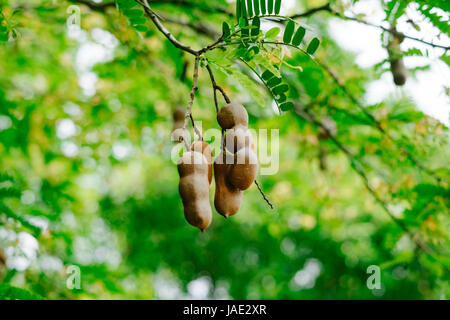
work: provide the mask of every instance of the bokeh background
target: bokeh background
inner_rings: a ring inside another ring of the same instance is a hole
[[[279,113],[269,95],[241,64],[226,65],[234,70],[231,75],[214,66],[217,81],[231,97],[247,106],[251,129],[279,129],[279,170],[275,175],[257,177],[275,208],[271,211],[254,185],[246,192],[240,212],[227,221],[213,210],[213,225],[203,233],[186,223],[178,190],[178,173],[171,159],[172,110],[179,105],[186,106],[192,83],[193,57],[177,49],[148,21],[148,32],[137,32],[114,6],[102,6],[106,1],[93,1],[89,6],[76,1],[2,0],[2,22],[9,30],[0,47],[0,298],[97,299],[448,299],[450,294],[449,199],[449,112],[448,87],[450,75],[445,50],[407,39],[401,48],[411,53],[404,60],[410,72],[406,87],[394,87],[383,42],[381,29],[346,20],[324,11],[297,20],[322,41],[315,58],[328,66],[340,80],[339,86],[322,67],[301,53],[285,50],[285,61],[304,70],[283,67],[283,75],[295,89],[290,94],[299,107],[308,109],[316,118],[335,124],[337,140],[351,152],[351,157],[332,139],[321,139],[319,127],[297,112]],[[155,0],[154,9],[168,19],[164,22],[177,38],[198,48],[213,41],[208,34],[195,31],[186,24],[202,25],[220,34],[222,20],[232,23],[235,1],[210,0],[183,4]],[[398,29],[415,37],[448,46],[448,14],[444,2],[426,0],[440,24],[425,15],[420,4],[410,2],[398,17]],[[331,2],[337,12],[386,26],[387,1]],[[201,68],[199,88],[193,108],[194,117],[205,128],[218,128],[210,82],[206,69]],[[293,15],[327,3],[323,1],[283,1],[282,14]],[[381,289],[367,288],[368,266],[381,267]],[[66,283],[71,264],[81,269],[81,289],[69,289]],[[71,4],[81,9],[80,26],[67,26]],[[361,168],[373,192],[385,203],[377,201],[355,168]],[[223,54],[212,54],[208,57],[220,65],[224,62]],[[385,133],[366,116],[372,114]],[[355,97],[367,112],[362,111],[351,97]],[[268,22],[263,31],[274,25]]]

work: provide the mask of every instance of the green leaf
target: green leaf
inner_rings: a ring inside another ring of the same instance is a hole
[[[25,290],[5,284],[0,284],[0,300],[43,300],[44,298],[40,296]]]
[[[313,38],[309,44],[306,50],[309,54],[313,55],[319,46],[320,42],[321,41],[317,38]]]
[[[249,17],[253,17],[254,16],[252,6],[252,0],[247,0],[247,9],[248,15]]]
[[[260,0],[260,4],[261,12],[262,15],[265,15],[267,11],[266,10],[266,0]]]
[[[253,0],[253,7],[255,16],[258,16],[260,13],[259,0]]]
[[[242,14],[241,9],[241,2],[242,1],[238,0],[236,2],[236,17],[238,24],[239,22],[239,20]]]
[[[290,44],[295,27],[295,23],[291,20],[287,23],[287,26],[286,26],[283,38],[283,42],[287,44]]]
[[[275,14],[279,15],[278,14],[280,13],[281,5],[281,0],[276,0],[275,5]]]
[[[125,10],[124,13],[127,17],[132,18],[143,17],[144,12],[138,9],[127,9],[129,10]]]
[[[268,14],[273,14],[274,10],[273,12],[274,8],[274,0],[268,0]]]
[[[293,45],[298,47],[303,39],[306,31],[305,28],[300,26],[297,30],[292,41],[292,43]]]
[[[254,17],[256,18],[253,18],[252,25],[253,27],[251,31],[251,35],[257,38],[259,34],[260,30],[260,19],[258,17]]]
[[[245,55],[245,60],[248,61],[252,60],[254,56],[256,56],[259,52],[260,50],[258,46],[254,45],[252,46],[250,46],[250,47],[247,51]]]
[[[253,58],[254,63],[260,66],[261,70],[267,70],[269,71],[274,75],[278,77],[281,77],[279,70],[277,69],[275,65],[273,65],[272,61],[268,59],[263,55],[258,55]]]
[[[280,32],[280,28],[276,27],[274,27],[272,28],[266,32],[265,37],[267,39],[273,39],[277,37]]]
[[[124,10],[132,8],[136,6],[136,2],[127,0],[117,0],[116,3],[118,7],[120,10]]]
[[[289,111],[293,109],[294,107],[293,103],[289,101],[290,102],[286,102],[280,105],[280,109],[283,111]]]
[[[272,78],[273,76],[274,78],[274,74],[271,71],[267,70],[265,71],[264,71],[261,77],[262,77],[262,79],[266,81]]]
[[[148,21],[143,17],[139,18],[135,17],[137,18],[130,18],[130,24],[134,26],[137,25],[143,25]]]
[[[240,8],[241,10],[241,17],[242,17],[246,18],[247,16],[247,12],[246,7],[245,0],[237,0],[241,2]]]
[[[279,103],[277,104],[281,104],[286,101],[287,98],[285,94],[279,94],[274,96],[278,96],[278,98],[276,98],[276,101]]]
[[[267,86],[271,88],[276,86],[282,82],[282,79],[280,78],[274,77],[268,81],[267,82]]]
[[[137,25],[133,26],[136,30],[142,32],[146,32],[148,31],[148,27],[145,25],[139,24],[141,25]]]
[[[248,20],[245,18],[241,18],[240,22],[242,37],[244,38],[248,38],[249,36]],[[248,39],[243,40],[246,41],[248,41]],[[241,24],[243,23],[244,25]]]
[[[243,28],[247,25],[246,22],[247,21],[245,17],[241,17],[239,20],[239,27],[242,28]]]
[[[274,94],[278,95],[286,92],[289,90],[289,86],[287,84],[283,84],[278,86],[274,88],[272,89],[274,90],[272,90]]]
[[[250,77],[249,77],[241,71],[235,68],[231,68],[231,74],[242,86],[249,94],[255,102],[259,105],[263,107],[265,107],[266,103],[265,102],[264,95],[259,88]]]
[[[222,27],[223,38],[226,40],[231,34],[230,27],[226,22],[223,22]]]

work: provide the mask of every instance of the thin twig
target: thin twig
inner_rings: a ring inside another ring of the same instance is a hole
[[[376,28],[378,28],[386,32],[393,34],[398,34],[398,31],[379,25],[367,22],[368,21],[361,20],[355,17],[351,17],[343,15],[337,12],[329,11],[331,14],[335,16],[344,20],[354,21],[369,26]],[[403,34],[404,37],[413,40],[436,48],[440,48],[445,50],[449,50],[450,46],[446,46],[427,41],[422,39]]]
[[[231,101],[225,92],[223,88],[222,88],[216,83],[214,75],[210,66],[208,62],[207,61],[206,67],[209,74],[214,92],[214,97],[216,108],[217,113],[218,111],[218,105],[216,91],[219,91],[222,95],[227,104],[228,103],[232,102]]]
[[[195,96],[195,94],[198,89],[198,80],[199,60],[199,56],[196,56],[194,65],[193,82],[192,88],[188,105],[186,112],[185,120],[183,128],[185,131],[186,129],[189,121],[190,119],[195,132],[201,141],[203,139],[202,138],[201,134],[195,125],[195,123],[192,114],[192,108]]]
[[[195,50],[189,46],[184,44],[176,39],[166,28],[161,22],[157,15],[156,15],[150,7],[147,0],[134,0],[137,2],[142,5],[146,13],[150,18],[161,33],[162,33],[166,36],[168,40],[172,42],[175,46],[176,47],[180,49],[196,56],[198,55],[198,51]]]
[[[306,17],[318,12],[323,11],[327,12],[332,15],[339,18],[344,20],[353,21],[373,27],[378,28],[384,31],[393,34],[399,33],[397,31],[390,28],[387,28],[381,25],[375,24],[359,19],[355,17],[350,17],[333,10],[330,5],[330,2],[324,5],[319,7],[313,8],[303,13],[295,14],[289,17],[291,19]],[[404,37],[433,47],[440,48],[447,50],[449,50],[450,48],[449,46],[445,46],[443,45],[437,44],[418,38],[407,35],[404,35]]]
[[[263,198],[270,207],[272,209],[274,209],[273,204],[270,202],[261,188],[258,182],[257,181],[256,179],[254,182],[256,185],[259,191]]]
[[[293,19],[306,17],[321,11],[331,11],[330,3],[328,3],[324,5],[319,7],[313,8],[309,10],[302,13],[292,15],[290,18]]]

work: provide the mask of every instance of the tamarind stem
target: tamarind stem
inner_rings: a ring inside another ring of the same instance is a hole
[[[269,201],[259,184],[257,180],[254,181],[254,182],[256,185],[259,191],[263,198],[270,207],[271,209],[275,209],[274,208],[273,204]]]
[[[199,131],[195,125],[195,123],[192,114],[192,108],[195,96],[195,93],[198,89],[198,79],[199,61],[199,57],[198,54],[195,58],[194,69],[193,80],[193,84],[188,105],[186,112],[184,124],[183,128],[186,129],[188,124],[189,120],[190,119],[195,132],[201,141],[203,139]]]

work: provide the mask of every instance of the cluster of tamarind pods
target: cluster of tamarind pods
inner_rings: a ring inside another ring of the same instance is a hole
[[[219,155],[212,161],[212,151],[208,143],[204,141],[194,141],[179,159],[177,165],[180,178],[179,191],[182,201],[186,220],[192,225],[204,231],[212,223],[212,211],[209,199],[210,187],[214,168],[215,186],[214,205],[217,212],[226,218],[237,213],[241,205],[243,197],[243,191],[248,189],[255,180],[258,168],[257,159],[252,137],[248,127],[248,114],[246,110],[241,104],[229,103],[220,109],[217,116],[217,120],[220,126],[225,132],[225,138]],[[180,124],[185,118],[184,112],[174,110],[174,131],[173,136],[175,140],[180,141],[185,138],[184,131]]]

